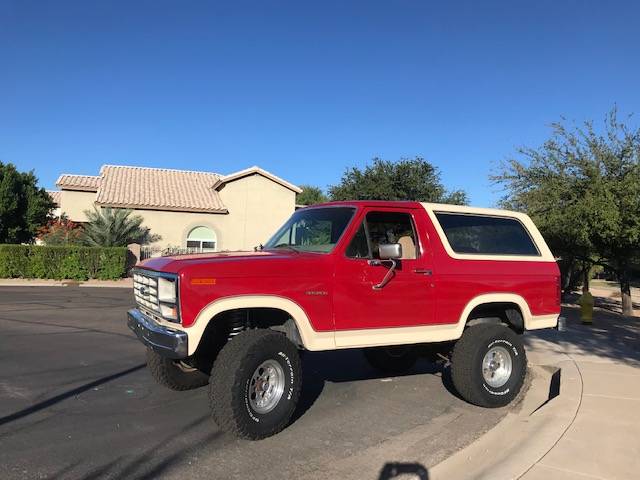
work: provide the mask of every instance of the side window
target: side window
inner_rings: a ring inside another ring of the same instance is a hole
[[[514,218],[485,216],[481,215],[436,212],[436,216],[447,238],[452,249],[457,253],[474,254],[509,255],[516,255],[539,256],[538,250],[526,229],[520,221]]]
[[[346,250],[346,256],[352,258],[379,258],[378,251],[379,245],[384,244],[399,243],[402,247],[402,259],[417,259],[417,243],[412,221],[409,214],[396,212],[370,212],[352,239]]]
[[[369,247],[367,240],[366,234],[365,227],[364,223],[362,223],[350,243],[346,250],[346,256],[352,258],[370,258]]]
[[[415,233],[410,215],[406,213],[394,212],[369,212],[366,217],[367,226],[371,245],[371,251],[374,258],[378,258],[378,251],[379,245],[386,244],[399,243],[402,247],[402,259],[413,259],[417,258],[417,243]]]

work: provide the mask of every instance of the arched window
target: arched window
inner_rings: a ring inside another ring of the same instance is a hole
[[[187,248],[193,252],[212,252],[216,250],[216,234],[212,229],[202,226],[197,226],[188,233],[187,240]]]

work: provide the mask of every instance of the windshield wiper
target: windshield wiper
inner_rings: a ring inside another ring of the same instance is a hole
[[[287,249],[295,252],[297,253],[301,252],[297,248],[289,244],[282,243],[271,247],[266,247],[263,249]]]

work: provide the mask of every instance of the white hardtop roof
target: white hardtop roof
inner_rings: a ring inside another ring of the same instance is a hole
[[[526,214],[519,212],[495,208],[488,208],[468,206],[436,203],[422,202],[420,203],[427,211],[464,213],[496,216],[527,217]]]

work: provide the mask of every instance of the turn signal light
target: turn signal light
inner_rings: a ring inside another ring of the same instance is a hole
[[[178,314],[176,305],[170,305],[160,303],[160,312],[163,318],[170,319],[174,320],[177,319]]]
[[[216,279],[214,278],[192,278],[190,282],[192,286],[193,285],[215,285],[216,283]]]

